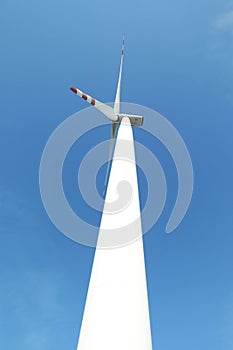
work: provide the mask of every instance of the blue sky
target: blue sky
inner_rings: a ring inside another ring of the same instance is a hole
[[[113,101],[119,65],[120,46],[123,32],[127,32],[122,95],[122,101],[138,103],[156,110],[168,118],[182,135],[190,152],[194,166],[195,188],[190,208],[183,222],[171,236],[165,236],[164,230],[172,205],[170,196],[163,214],[157,225],[145,236],[145,245],[154,349],[164,350],[209,349],[231,350],[233,346],[233,291],[232,180],[233,174],[232,163],[233,89],[232,85],[233,23],[233,2],[222,0],[128,1],[54,1],[42,2],[25,0],[20,2],[4,1],[0,4],[1,64],[0,66],[1,114],[0,232],[1,236],[0,255],[0,348],[5,349],[30,350],[75,349],[77,342],[94,250],[77,244],[67,239],[52,225],[41,203],[38,181],[40,157],[50,134],[63,120],[87,105],[70,94],[69,87],[75,84],[103,101]],[[171,168],[165,154],[161,154],[170,190],[174,192]],[[109,130],[105,128],[101,135],[107,139]]]

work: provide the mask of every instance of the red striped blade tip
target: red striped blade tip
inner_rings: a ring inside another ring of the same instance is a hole
[[[77,89],[73,87],[70,88],[70,89],[73,93],[77,94]]]

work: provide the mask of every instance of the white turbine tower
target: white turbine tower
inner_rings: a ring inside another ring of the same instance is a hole
[[[113,122],[112,127],[110,154],[109,162],[111,159],[117,123],[120,123],[116,142],[106,195],[103,213],[100,226],[98,239],[86,301],[77,350],[151,350],[152,348],[146,276],[142,233],[135,156],[133,134],[131,125],[141,126],[144,119],[140,116],[126,115],[120,114],[120,96],[122,72],[124,49],[124,39],[123,42],[120,70],[114,109],[94,99],[75,88],[70,88],[73,92],[85,99],[107,116]],[[126,181],[131,185],[130,200],[123,210],[116,210],[109,213],[109,207],[117,202],[117,186],[122,181]],[[133,223],[133,232],[128,232],[130,236],[134,237],[134,241],[129,244],[120,246],[113,249],[97,249],[103,246],[103,242],[117,240],[118,235],[122,235],[122,228]],[[127,148],[127,161],[122,158],[122,142],[126,142]]]

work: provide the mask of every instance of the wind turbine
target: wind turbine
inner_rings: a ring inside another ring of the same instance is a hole
[[[113,152],[117,127],[125,117],[128,117],[132,126],[138,126],[138,127],[143,125],[143,116],[128,114],[121,114],[120,111],[121,84],[122,79],[122,75],[124,55],[124,51],[125,35],[123,37],[121,55],[120,69],[115,100],[113,108],[106,104],[94,98],[75,87],[71,87],[70,90],[77,95],[99,110],[103,114],[112,122],[111,132],[110,145],[109,153],[108,164],[105,181],[105,191],[107,184],[108,176]]]
[[[115,103],[113,108],[92,98],[76,88],[71,88],[72,91],[94,106],[112,121],[110,155],[108,169],[110,169],[110,162],[112,157],[112,164],[100,226],[98,238],[86,300],[80,332],[77,350],[152,350],[152,345],[145,264],[138,187],[133,134],[131,125],[140,126],[143,122],[143,116],[120,114],[120,97],[122,73],[124,50],[124,40],[123,38],[121,61]],[[116,210],[109,215],[108,205],[115,202],[116,189],[119,183],[125,181],[131,184],[131,199],[124,210]],[[122,144],[125,140],[126,142],[127,159],[122,159]],[[105,245],[105,242],[119,242],[119,237],[123,237],[124,242],[117,245]],[[114,148],[117,124],[120,124]],[[100,249],[107,248],[115,246],[111,249]]]

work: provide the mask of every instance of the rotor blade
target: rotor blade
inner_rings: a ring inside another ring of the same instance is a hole
[[[107,188],[107,184],[109,175],[111,162],[114,149],[115,139],[115,137],[118,123],[112,123],[111,132],[110,147],[109,151],[108,164],[105,178],[104,187],[104,195],[105,193]]]
[[[123,37],[122,48],[121,58],[120,67],[119,76],[117,88],[116,96],[115,100],[114,109],[116,115],[119,114],[120,110],[120,101],[121,89],[122,71],[123,67],[124,49],[125,35],[125,33]]]
[[[118,117],[117,117],[113,108],[97,100],[86,94],[80,90],[74,87],[70,88],[71,91],[85,100],[93,106],[94,106],[109,119],[113,122],[118,120]]]

